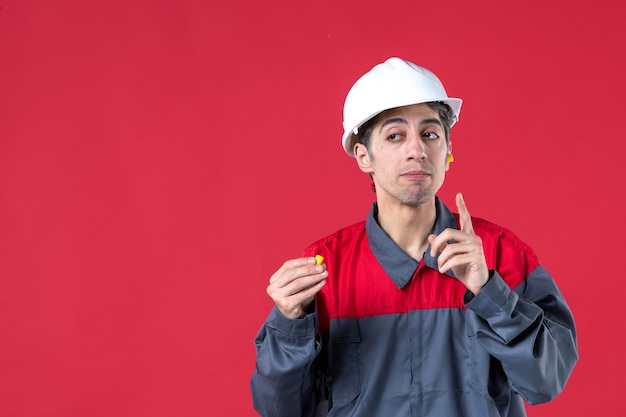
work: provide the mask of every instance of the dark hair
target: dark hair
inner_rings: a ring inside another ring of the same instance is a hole
[[[437,112],[444,128],[446,143],[449,143],[450,139],[450,130],[454,117],[453,111],[449,105],[440,101],[433,102],[429,102],[425,103],[433,110]],[[381,112],[366,122],[360,127],[354,143],[362,143],[369,152],[370,148],[372,131],[374,126],[377,122]]]

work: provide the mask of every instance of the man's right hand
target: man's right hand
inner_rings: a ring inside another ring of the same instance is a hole
[[[286,261],[271,277],[267,289],[268,295],[272,298],[280,312],[286,317],[292,319],[297,319],[302,318],[306,315],[306,311],[313,301],[315,296],[321,289],[325,285],[328,274],[325,264],[317,265],[314,257],[305,257]]]

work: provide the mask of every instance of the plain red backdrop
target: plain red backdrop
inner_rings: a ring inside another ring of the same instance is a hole
[[[264,290],[270,275],[285,259],[299,255],[307,244],[343,226],[363,219],[373,198],[368,179],[343,152],[340,145],[342,102],[351,84],[373,65],[395,54],[436,71],[450,94],[465,99],[460,122],[451,132],[456,160],[439,195],[452,206],[454,193],[462,190],[472,214],[505,225],[531,244],[568,299],[577,319],[581,359],[564,393],[552,403],[529,408],[530,416],[621,415],[624,363],[623,306],[624,166],[623,98],[625,94],[625,3],[619,0],[502,2],[496,0],[431,2],[320,1],[312,2],[235,0],[229,1],[21,1],[1,0],[0,9],[0,416],[253,416],[248,383],[254,364],[253,337],[272,305]]]

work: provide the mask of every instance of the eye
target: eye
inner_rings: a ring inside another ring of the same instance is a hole
[[[440,136],[436,133],[431,131],[429,132],[424,132],[422,135],[424,138],[433,140],[438,139],[439,139]]]
[[[400,140],[402,137],[403,136],[399,133],[392,133],[387,136],[387,140],[393,142]]]

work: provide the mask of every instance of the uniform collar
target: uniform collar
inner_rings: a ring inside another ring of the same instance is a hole
[[[376,201],[371,208],[366,221],[366,230],[370,247],[374,255],[385,271],[394,282],[401,290],[412,278],[420,263],[408,255],[396,244],[380,226],[377,221],[378,213],[378,207]],[[434,230],[434,234],[438,234],[447,228],[451,228],[458,229],[457,220],[453,213],[436,196],[435,200],[436,212],[436,218]],[[437,269],[437,257],[430,257],[430,245],[426,251],[423,258],[425,266],[433,269]],[[450,271],[445,274],[455,277],[451,271]]]

